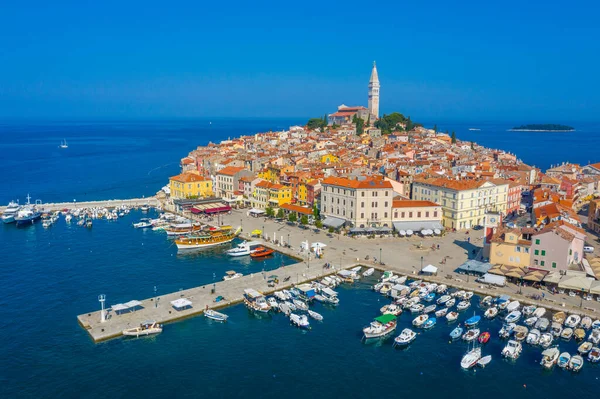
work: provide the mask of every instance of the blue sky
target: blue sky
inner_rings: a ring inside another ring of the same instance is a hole
[[[151,118],[224,116],[253,116],[266,117],[313,116],[333,112],[338,104],[366,105],[368,80],[373,59],[377,61],[381,83],[381,112],[399,111],[418,120],[529,120],[554,122],[595,119],[600,108],[600,27],[596,20],[600,5],[591,2],[523,1],[484,2],[467,0],[455,5],[448,1],[406,2],[361,2],[350,0],[343,2],[161,2],[149,0],[141,2],[127,1],[18,2],[5,3],[0,9],[0,118]]]

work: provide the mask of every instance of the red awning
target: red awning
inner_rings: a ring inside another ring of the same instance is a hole
[[[228,212],[232,209],[231,208],[230,206],[221,206],[223,207],[209,208],[204,210],[205,213],[207,214],[211,214],[224,212]]]
[[[191,213],[196,214],[202,213],[204,211],[199,209],[198,209],[194,207],[191,208]]]

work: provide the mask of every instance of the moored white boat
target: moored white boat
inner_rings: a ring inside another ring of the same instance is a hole
[[[566,368],[570,362],[571,356],[568,352],[564,352],[559,355],[559,357],[557,363],[560,368]]]
[[[462,337],[463,340],[469,342],[476,340],[479,336],[480,334],[480,330],[476,328],[475,329],[471,329],[464,333]]]
[[[511,312],[506,316],[505,321],[507,323],[516,323],[521,317],[521,312],[516,310]]]
[[[458,311],[462,311],[467,309],[471,306],[470,302],[466,301],[460,301],[462,302],[458,303],[457,308]]]
[[[320,314],[316,312],[309,309],[308,312],[309,316],[314,319],[318,321],[322,321],[323,320],[323,316]]]
[[[568,369],[574,372],[576,372],[580,371],[583,366],[584,362],[583,357],[580,355],[575,355],[571,357],[571,358],[568,365]]]
[[[541,366],[546,369],[550,369],[554,367],[554,366],[557,362],[560,354],[558,347],[555,347],[544,350],[542,353],[542,358],[540,362]]]
[[[428,320],[429,316],[427,314],[423,314],[418,316],[413,320],[412,324],[416,327],[420,327]]]
[[[290,322],[294,325],[300,328],[304,329],[308,329],[310,328],[310,324],[306,315],[300,315],[293,313],[292,312],[289,316],[290,318]]]
[[[468,369],[476,365],[477,363],[481,358],[481,349],[480,347],[476,347],[469,351],[462,357],[461,362],[461,367],[464,369]]]
[[[374,268],[370,268],[368,269],[364,272],[363,273],[363,277],[367,277],[372,275],[373,274],[375,269]]]
[[[223,322],[227,321],[228,317],[228,315],[221,313],[211,309],[206,309],[204,312],[205,317],[209,318],[210,319]]]
[[[397,323],[396,320],[396,316],[392,315],[383,315],[376,318],[371,322],[369,326],[363,328],[364,337],[367,339],[372,338],[377,338],[384,337],[393,332],[396,328]]]
[[[417,334],[409,328],[406,328],[402,330],[401,334],[394,339],[394,345],[397,346],[405,346],[409,344],[416,339]]]
[[[501,355],[510,359],[517,359],[520,355],[522,351],[522,346],[520,342],[513,340],[509,340],[507,344],[503,349],[501,353],[503,354]]]
[[[547,348],[551,345],[553,341],[553,337],[551,333],[542,333],[539,340],[539,345],[543,348]]]
[[[452,322],[457,320],[459,316],[460,315],[456,312],[452,311],[452,312],[447,313],[446,318],[448,322]]]
[[[575,328],[577,327],[581,320],[581,317],[578,315],[573,314],[568,316],[564,323],[566,327]]]
[[[122,334],[126,336],[133,336],[137,337],[142,336],[157,334],[162,332],[162,325],[154,321],[147,321],[140,324],[140,326],[128,329],[122,330]]]
[[[488,319],[493,319],[498,313],[498,309],[495,307],[491,307],[487,309],[484,314],[484,317]]]

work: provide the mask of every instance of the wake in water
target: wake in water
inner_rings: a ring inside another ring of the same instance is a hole
[[[165,164],[161,166],[151,169],[147,174],[148,176],[153,172],[155,171],[163,168],[169,166],[176,164],[178,163],[176,162],[170,162],[172,163]]]

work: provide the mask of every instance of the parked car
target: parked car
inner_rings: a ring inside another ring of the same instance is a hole
[[[593,253],[595,249],[594,248],[593,246],[584,246],[583,248],[583,252],[586,253]]]

